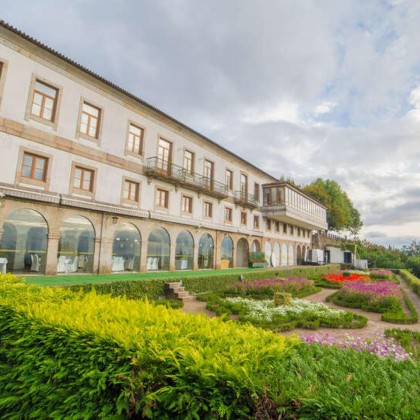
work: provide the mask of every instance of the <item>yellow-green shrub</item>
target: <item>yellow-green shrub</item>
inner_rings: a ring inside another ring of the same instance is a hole
[[[54,417],[101,418],[121,414],[127,417],[137,414],[154,417],[173,415],[201,417],[205,414],[215,417],[243,416],[250,415],[265,401],[273,369],[298,342],[296,338],[286,338],[249,326],[245,327],[202,316],[193,316],[161,306],[156,307],[146,301],[136,301],[102,295],[77,293],[59,288],[18,287],[2,283],[0,297],[0,386],[3,390],[0,396],[0,412],[9,417],[27,418],[48,413]]]

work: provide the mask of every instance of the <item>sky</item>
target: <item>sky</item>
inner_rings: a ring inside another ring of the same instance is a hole
[[[31,36],[134,94],[276,177],[292,178],[299,185],[307,185],[319,177],[337,181],[361,214],[364,225],[359,237],[383,246],[400,247],[420,238],[420,0],[108,0],[0,0],[0,18]]]

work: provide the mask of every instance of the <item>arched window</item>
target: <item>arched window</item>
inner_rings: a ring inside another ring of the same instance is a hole
[[[276,241],[273,248],[272,258],[271,256],[272,265],[275,267],[278,267],[280,264],[280,247],[278,243]]]
[[[7,260],[6,271],[14,273],[34,272],[45,273],[45,268],[47,245],[48,226],[45,220],[37,211],[29,209],[20,209],[12,212],[5,221],[3,225],[3,232],[0,243],[0,257]]]
[[[294,265],[294,249],[292,245],[290,245],[289,248],[288,260],[288,264],[289,266]]]
[[[252,243],[252,252],[259,252],[261,248],[260,247],[260,242],[258,240],[254,240]]]
[[[93,272],[93,263],[95,232],[92,224],[87,218],[77,215],[69,217],[65,220],[60,230],[60,235],[57,260],[57,273]]]
[[[265,257],[266,260],[270,267],[271,263],[271,258],[272,248],[270,243],[268,242],[266,242],[264,247]]]
[[[113,272],[124,271],[140,271],[140,259],[141,237],[137,228],[133,225],[129,223],[122,223],[117,228],[114,233],[112,259],[111,268]]]
[[[248,267],[249,261],[249,246],[248,242],[245,238],[241,238],[237,243],[236,258],[236,267]]]
[[[281,249],[281,266],[287,266],[288,260],[288,254],[287,245],[284,243],[283,242]]]
[[[161,228],[157,228],[152,231],[149,236],[148,240],[147,263],[147,271],[153,271],[158,270],[167,271],[169,270],[170,248],[170,240],[169,235],[165,229]]]
[[[201,236],[199,241],[198,258],[198,269],[210,269],[214,267],[214,242],[212,236],[206,233]]]
[[[221,256],[222,254],[221,260],[228,261],[228,268],[232,268],[233,266],[233,243],[232,239],[228,236],[225,236],[222,242],[221,252]],[[223,262],[222,265],[223,267]]]
[[[194,243],[193,238],[190,232],[186,231],[183,231],[178,234],[176,241],[175,258],[175,264],[176,270],[193,270],[194,248]]]

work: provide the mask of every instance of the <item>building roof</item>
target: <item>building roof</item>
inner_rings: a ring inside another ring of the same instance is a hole
[[[121,93],[145,107],[157,113],[167,119],[171,121],[219,149],[233,156],[234,156],[242,162],[250,166],[262,174],[275,180],[276,178],[264,171],[212,140],[183,123],[150,104],[133,94],[85,67],[48,46],[30,36],[9,24],[3,20],[0,20],[0,26],[42,49],[80,70],[117,91]]]

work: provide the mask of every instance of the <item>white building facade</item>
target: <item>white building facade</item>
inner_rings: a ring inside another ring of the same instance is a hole
[[[263,250],[271,266],[299,265],[311,243],[311,231],[326,229],[326,209],[291,185],[279,182],[270,175],[145,102],[2,22],[0,26],[0,223],[0,258],[7,259],[7,271],[18,273],[104,273],[129,271],[190,270],[248,266],[248,252]]]

